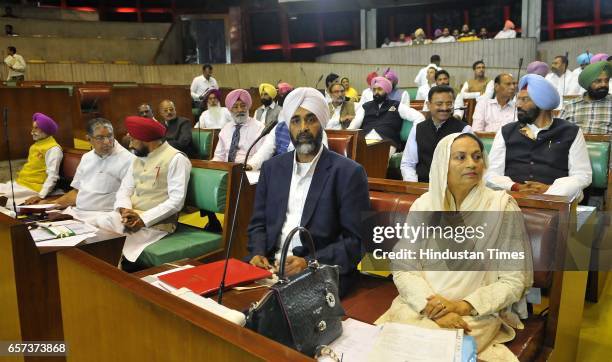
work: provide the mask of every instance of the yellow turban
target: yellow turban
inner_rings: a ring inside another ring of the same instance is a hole
[[[276,88],[272,85],[268,83],[263,83],[259,85],[259,91],[260,95],[264,95],[262,94],[265,93],[269,95],[272,99],[276,98],[277,94],[277,92]]]

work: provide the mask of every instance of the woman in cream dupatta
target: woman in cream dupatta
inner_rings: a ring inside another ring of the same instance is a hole
[[[399,295],[388,310],[375,323],[397,322],[432,328],[462,328],[476,339],[480,361],[517,361],[516,357],[503,343],[512,340],[515,336],[514,328],[523,329],[519,316],[526,318],[526,305],[524,296],[532,283],[532,263],[529,243],[518,205],[514,199],[504,191],[495,191],[486,187],[482,179],[486,166],[485,154],[480,141],[474,135],[454,133],[443,138],[436,147],[430,172],[429,191],[416,200],[410,210],[409,219],[419,212],[454,211],[467,214],[471,212],[486,211],[487,220],[490,224],[483,245],[508,245],[508,240],[523,249],[526,256],[518,268],[506,271],[496,270],[497,266],[484,270],[456,270],[440,271],[440,269],[424,267],[419,261],[409,262],[395,262],[393,266],[393,276]],[[508,220],[513,218],[509,214],[520,215],[520,226]],[[476,245],[479,250],[485,250],[486,246]],[[495,220],[490,223],[491,216]]]

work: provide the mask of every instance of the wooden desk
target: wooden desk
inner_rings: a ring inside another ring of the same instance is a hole
[[[382,141],[370,144],[367,144],[363,130],[324,130],[327,134],[329,146],[330,150],[334,151],[354,160],[363,166],[368,177],[384,178],[387,172],[387,168],[390,149],[390,141]]]
[[[314,361],[300,353],[247,329],[231,323],[122,271],[107,264],[78,249],[68,249],[58,253],[58,269],[62,306],[64,337],[69,346],[71,360],[93,362],[102,361],[246,361]]]
[[[63,340],[62,318],[56,256],[58,251],[68,248],[37,248],[32,240],[25,224],[0,214],[0,285],[0,340],[11,341],[36,341]],[[87,240],[73,249],[77,249],[109,267],[117,266],[125,237],[112,233],[99,231],[96,237]],[[15,360],[31,361],[48,360],[48,357],[24,357]],[[54,357],[50,360],[64,361],[64,357]]]
[[[32,115],[37,112],[41,112],[53,118],[59,125],[58,132],[54,137],[58,143],[65,146],[73,144],[73,123],[72,114],[69,110],[69,105],[74,103],[74,96],[70,95],[67,89],[50,89],[35,87],[0,87],[0,113],[4,108],[8,108],[8,121],[11,158],[15,159],[27,157],[29,148],[33,142],[31,135],[32,121]],[[0,149],[0,160],[7,160],[7,155],[4,137]],[[5,129],[2,128],[2,135]]]

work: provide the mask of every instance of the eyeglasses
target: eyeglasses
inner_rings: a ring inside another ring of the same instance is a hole
[[[99,135],[99,136],[92,137],[92,139],[98,142],[102,142],[106,140],[112,141],[113,139],[114,141],[114,135],[110,135],[106,136]]]

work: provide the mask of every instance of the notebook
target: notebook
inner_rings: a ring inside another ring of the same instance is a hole
[[[160,280],[173,287],[179,289],[184,287],[189,289],[198,294],[208,294],[218,290],[223,273],[224,260],[215,262],[158,276]],[[241,284],[273,276],[269,271],[256,267],[244,262],[232,258],[229,259],[227,273],[225,283],[226,287],[230,287]]]

